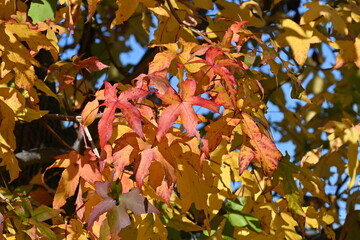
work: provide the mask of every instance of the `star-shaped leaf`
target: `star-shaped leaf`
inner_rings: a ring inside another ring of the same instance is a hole
[[[164,136],[180,115],[181,119],[181,122],[183,125],[187,132],[188,136],[200,136],[196,129],[199,119],[196,114],[193,108],[193,105],[197,105],[208,109],[214,112],[219,112],[219,106],[211,100],[205,99],[199,96],[194,96],[196,88],[196,81],[188,79],[181,83],[181,91],[180,95],[171,87],[168,88],[164,95],[158,94],[158,96],[165,104],[170,104],[162,113],[159,119],[158,124],[158,131],[156,135],[157,140],[160,141]]]
[[[134,214],[140,215],[146,213],[160,213],[146,198],[140,195],[140,189],[134,189],[126,193],[121,194],[120,186],[113,182],[107,182],[96,182],[95,184],[96,192],[104,199],[94,207],[89,216],[88,223],[88,231],[94,224],[94,222],[98,220],[100,215],[107,212],[107,217],[112,237],[116,236],[122,229],[131,224],[129,216],[126,210],[131,210]]]
[[[134,131],[142,138],[144,138],[141,121],[141,115],[138,109],[131,103],[128,101],[138,98],[142,98],[146,96],[149,92],[139,88],[125,90],[118,97],[117,94],[118,90],[116,88],[118,84],[114,84],[113,86],[109,83],[105,81],[105,87],[104,94],[105,102],[102,104],[106,106],[103,115],[99,123],[98,128],[100,140],[100,146],[103,148],[112,135],[114,115],[117,108],[121,109],[121,111],[127,121]]]

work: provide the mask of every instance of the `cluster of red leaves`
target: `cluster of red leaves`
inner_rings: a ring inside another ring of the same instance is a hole
[[[165,45],[168,49],[158,54],[150,65],[149,74],[137,77],[136,87],[130,87],[120,92],[117,84],[112,85],[105,81],[104,88],[96,93],[96,99],[86,105],[82,113],[83,123],[85,127],[93,123],[100,110],[102,116],[98,124],[99,140],[101,151],[101,171],[94,165],[96,159],[88,150],[83,157],[72,151],[68,156],[61,156],[52,167],[66,167],[55,198],[55,207],[61,207],[69,196],[74,194],[80,178],[95,184],[96,190],[103,201],[95,206],[89,217],[89,228],[101,214],[106,212],[118,217],[127,215],[125,210],[129,209],[140,214],[148,211],[130,207],[121,207],[116,204],[121,197],[124,205],[129,201],[124,194],[135,195],[131,199],[141,200],[139,193],[131,190],[136,182],[137,189],[141,189],[147,176],[147,182],[166,203],[170,206],[170,198],[179,175],[176,157],[186,153],[174,153],[176,146],[185,139],[197,138],[199,152],[198,159],[201,168],[204,159],[209,157],[223,139],[231,142],[232,130],[240,123],[242,131],[243,142],[240,148],[239,161],[240,175],[253,160],[259,163],[265,174],[270,174],[276,169],[278,161],[282,156],[268,135],[267,131],[256,122],[251,115],[256,109],[247,109],[238,103],[246,98],[257,96],[258,86],[257,80],[243,77],[248,68],[241,59],[243,54],[230,51],[231,41],[235,41],[237,50],[241,50],[240,36],[249,33],[242,29],[242,23],[236,23],[227,31],[222,42],[217,44],[187,47],[183,40],[177,45]],[[199,106],[219,114],[221,105],[227,112],[214,121],[209,121],[195,112],[194,106]],[[166,77],[174,64],[178,67],[178,72],[186,73],[187,79],[179,78],[178,91],[170,85]],[[113,189],[107,192],[111,182],[121,181],[123,195],[119,194]],[[128,225],[130,221],[126,220],[113,222],[115,232]],[[210,123],[205,129],[206,133],[203,137],[196,128],[201,121]],[[125,128],[129,129],[119,135],[119,131],[114,131],[115,127],[119,129]],[[182,124],[183,130],[178,130],[173,124]],[[69,179],[70,172],[74,172],[75,178]],[[151,204],[150,212],[158,212]],[[136,178],[134,183],[131,179],[132,174]],[[183,51],[178,52],[178,48],[183,47]],[[194,71],[195,65],[200,67]],[[63,187],[70,183],[71,187]],[[117,112],[120,117],[114,117]],[[200,168],[197,174],[201,175]]]

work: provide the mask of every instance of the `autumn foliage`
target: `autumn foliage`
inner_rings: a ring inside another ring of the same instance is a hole
[[[357,239],[360,227],[359,151],[360,129],[359,116],[360,90],[360,6],[358,1],[278,1],[172,0],[0,0],[0,239],[297,239]],[[137,43],[144,48],[133,51]],[[146,52],[136,64],[140,52]]]

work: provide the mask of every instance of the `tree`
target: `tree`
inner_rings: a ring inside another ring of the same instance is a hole
[[[360,126],[359,120],[360,2],[355,0],[302,2],[298,1],[150,0],[83,0],[0,0],[0,155],[1,159],[0,218],[0,238],[33,239],[241,239],[356,239],[359,233],[359,152]],[[141,51],[145,53],[138,63],[128,63],[126,58],[137,57]],[[287,152],[280,148],[283,142],[296,150]],[[133,51],[135,44],[141,45],[141,50]],[[271,110],[280,116],[274,119]]]

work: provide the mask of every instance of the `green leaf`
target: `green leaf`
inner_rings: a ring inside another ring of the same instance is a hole
[[[44,223],[34,221],[30,221],[30,223],[35,225],[40,233],[48,239],[51,240],[56,240],[57,238],[55,233],[51,230],[49,225]]]
[[[241,203],[234,202],[236,201],[228,200],[225,205],[225,210],[229,212],[241,212],[244,207],[246,202],[246,198],[238,197],[237,200]]]
[[[53,20],[55,20],[54,14],[56,9],[57,1],[55,0],[32,0],[30,4],[30,8],[29,9],[28,14],[32,19],[35,25],[38,21],[43,22],[48,19]]]
[[[240,214],[232,213],[230,213],[226,215],[225,216],[231,224],[232,226],[243,227],[247,226],[248,224],[244,216]]]
[[[246,227],[253,231],[260,232],[262,231],[261,226],[259,219],[256,218],[252,216],[244,214],[228,213],[230,214],[226,214],[225,217],[229,222],[232,226],[241,227]]]
[[[32,217],[31,217],[34,221],[41,222],[55,217],[59,215],[60,210],[57,209],[53,209],[43,205],[35,209],[32,213]]]

